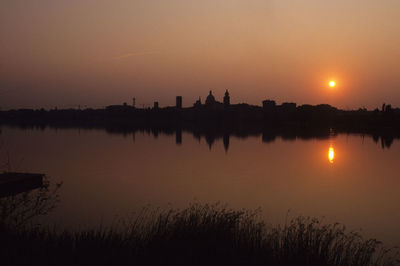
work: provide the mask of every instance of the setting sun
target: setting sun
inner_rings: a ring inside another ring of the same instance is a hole
[[[335,81],[331,81],[330,80],[329,85],[331,88],[335,87],[336,83]]]

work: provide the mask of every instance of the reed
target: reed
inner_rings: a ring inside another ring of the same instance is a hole
[[[372,239],[364,240],[357,232],[348,232],[344,226],[339,224],[323,224],[317,219],[305,217],[296,217],[283,226],[269,226],[261,219],[259,210],[234,210],[220,204],[204,204],[194,203],[185,209],[179,210],[174,209],[158,210],[147,208],[134,218],[125,221],[122,227],[104,228],[74,232],[69,231],[57,232],[50,228],[28,226],[16,228],[10,227],[3,223],[0,228],[1,240],[0,252],[2,265],[395,265],[399,263],[398,255],[391,250],[385,250],[379,241]]]

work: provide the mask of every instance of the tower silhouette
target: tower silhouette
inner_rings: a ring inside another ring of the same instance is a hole
[[[228,107],[230,104],[230,98],[228,90],[226,89],[225,95],[223,99],[224,105],[226,107]]]

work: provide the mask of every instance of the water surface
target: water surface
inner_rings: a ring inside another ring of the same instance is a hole
[[[181,136],[159,134],[155,137],[146,133],[126,134],[111,134],[101,130],[62,129],[26,130],[3,127],[0,135],[3,146],[1,150],[1,161],[5,161],[8,150],[12,169],[17,171],[46,173],[55,183],[63,180],[64,184],[60,192],[61,201],[57,209],[46,218],[46,223],[71,228],[112,224],[118,217],[123,217],[139,210],[146,205],[165,207],[170,204],[174,207],[184,207],[195,200],[208,203],[223,202],[234,208],[262,208],[264,219],[273,224],[284,223],[287,216],[300,215],[322,217],[328,222],[342,222],[350,229],[362,229],[365,236],[378,238],[389,245],[400,245],[400,192],[400,143],[396,141],[384,148],[371,138],[358,135],[339,135],[324,139],[301,140],[297,139],[288,141],[278,137],[268,142],[262,142],[262,135],[245,138],[220,138],[211,143],[203,138],[198,139],[185,132]]]

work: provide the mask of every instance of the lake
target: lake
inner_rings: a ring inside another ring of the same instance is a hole
[[[61,203],[43,222],[67,228],[84,228],[115,223],[119,219],[139,211],[143,207],[148,205],[164,208],[169,206],[182,208],[195,201],[206,203],[222,202],[235,209],[246,208],[252,209],[261,208],[263,217],[270,224],[284,224],[287,217],[310,216],[321,218],[327,222],[341,222],[351,230],[361,230],[364,236],[377,238],[389,246],[400,245],[400,143],[397,139],[388,147],[366,136],[340,134],[325,138],[305,140],[297,138],[289,140],[278,137],[263,142],[261,134],[244,138],[232,137],[213,140],[195,137],[186,131],[181,136],[140,132],[133,134],[111,134],[103,130],[59,129],[46,128],[45,130],[1,127],[1,163],[6,162],[8,152],[12,171],[44,173],[51,178],[51,183],[64,182],[60,192]]]

